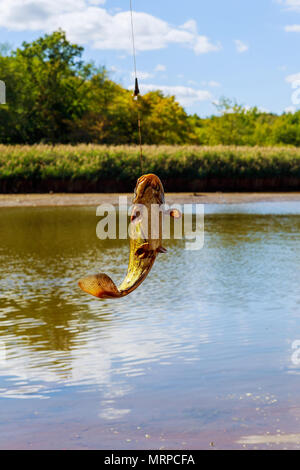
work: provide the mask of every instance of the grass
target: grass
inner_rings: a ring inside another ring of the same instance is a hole
[[[112,180],[119,182],[128,182],[130,189],[134,181],[140,176],[139,155],[139,149],[134,146],[130,146],[70,145],[61,145],[53,146],[40,144],[31,146],[12,146],[0,145],[0,181],[20,181],[81,180],[95,182],[99,181]],[[156,173],[163,179],[179,178],[188,181],[215,177],[230,178],[262,178],[278,176],[300,177],[300,149],[292,147],[246,147],[216,146],[212,147],[198,146],[144,146],[144,173]]]

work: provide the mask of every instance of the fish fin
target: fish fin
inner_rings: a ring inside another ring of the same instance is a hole
[[[121,294],[116,286],[110,277],[103,273],[99,273],[101,274],[91,275],[85,278],[79,280],[78,284],[81,289],[86,292],[98,298],[110,298],[121,297]]]
[[[145,243],[138,248],[135,253],[140,259],[143,259],[148,257],[152,254],[153,250],[150,248],[150,244],[148,242],[146,243]]]
[[[167,253],[167,249],[161,246],[159,247],[158,247],[156,251],[158,252],[156,253]]]

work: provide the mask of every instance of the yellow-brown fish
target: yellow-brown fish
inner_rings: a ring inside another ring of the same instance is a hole
[[[154,205],[159,208],[163,205],[165,200],[163,186],[159,178],[153,174],[148,174],[140,177],[137,182],[135,189],[133,203],[133,208],[131,214],[131,223],[134,228],[134,236],[130,237],[130,252],[128,270],[125,278],[118,288],[109,276],[103,273],[89,276],[79,281],[79,285],[82,290],[94,296],[102,299],[111,298],[119,298],[127,295],[137,288],[144,280],[150,271],[158,253],[164,253],[168,250],[162,247],[162,211],[157,212],[158,216],[155,220],[151,221],[151,207]],[[180,217],[180,212],[176,210],[172,210],[168,213],[173,217]],[[155,235],[153,238],[152,228],[154,228]],[[145,213],[142,208],[146,209]]]

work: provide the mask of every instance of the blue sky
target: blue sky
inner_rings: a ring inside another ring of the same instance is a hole
[[[137,66],[142,93],[152,89],[161,89],[167,94],[174,94],[188,112],[206,116],[215,112],[214,102],[223,96],[233,99],[246,106],[257,106],[264,110],[280,113],[286,110],[292,111],[299,109],[300,99],[294,98],[300,84],[299,44],[300,40],[300,0],[150,0],[132,0],[134,9],[134,23],[137,51]],[[130,31],[129,0],[4,0],[0,6],[0,42],[8,42],[14,47],[19,46],[24,40],[30,41],[61,26],[66,31],[69,39],[85,46],[84,57],[88,60],[93,59],[97,65],[105,65],[112,78],[128,88],[134,83],[131,75],[133,70]]]

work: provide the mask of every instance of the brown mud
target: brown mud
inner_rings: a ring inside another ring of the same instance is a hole
[[[117,205],[119,201],[119,196],[127,196],[129,204],[132,198],[132,193],[87,193],[83,194],[73,193],[49,193],[47,194],[0,194],[0,207],[33,207],[78,206],[95,206],[106,203]],[[261,192],[241,193],[223,193],[219,192],[213,193],[206,193],[199,192],[195,193],[166,193],[166,204],[185,204],[192,203],[215,204],[233,204],[257,202],[273,202],[300,201],[300,192],[290,192],[286,193],[282,192],[273,192],[265,193]]]

